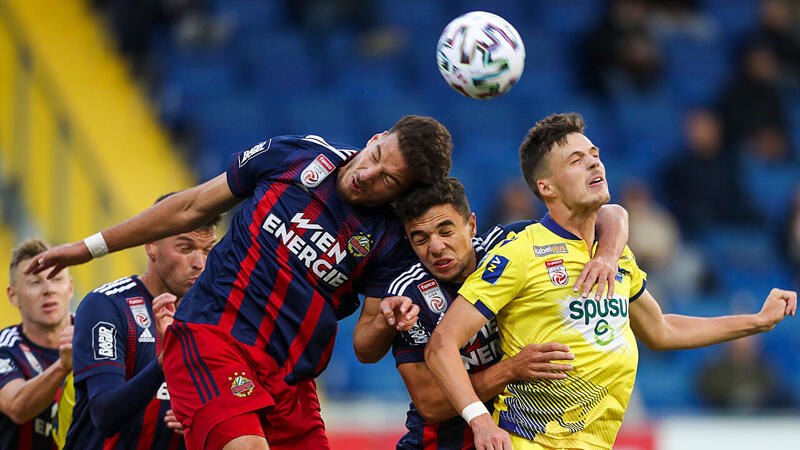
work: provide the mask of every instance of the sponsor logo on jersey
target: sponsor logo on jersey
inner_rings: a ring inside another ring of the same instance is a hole
[[[371,245],[371,235],[367,234],[358,234],[351,237],[348,241],[348,250],[353,256],[358,257],[365,257],[369,253]]]
[[[564,254],[568,253],[566,243],[557,243],[544,246],[533,246],[535,257],[542,257],[551,255],[556,254]]]
[[[138,338],[138,342],[143,343],[151,343],[155,342],[155,339],[150,331],[146,328]]]
[[[126,299],[132,313],[135,321],[140,327],[144,328],[148,328],[151,323],[151,319],[143,298],[141,297],[135,297]]]
[[[619,270],[615,276],[616,281],[618,282],[622,282],[623,280],[623,273],[620,271]]]
[[[318,186],[328,175],[334,171],[336,167],[323,155],[320,155],[306,167],[301,174],[301,181],[306,187],[311,188]]]
[[[242,372],[241,375],[237,372],[235,372],[233,377],[228,377],[229,381],[232,381],[231,390],[234,395],[238,397],[245,397],[251,394],[254,388],[254,383],[249,379],[245,377],[245,372]]]
[[[485,281],[493,285],[500,278],[509,262],[509,260],[504,257],[497,255],[491,255],[489,260],[486,262],[486,266],[481,277]]]
[[[239,156],[238,164],[240,168],[255,156],[268,150],[271,144],[271,139],[257,144],[250,149],[243,152]]]
[[[428,342],[429,336],[427,332],[419,324],[418,320],[409,330],[403,333],[408,335],[408,339],[410,343],[418,345],[426,344]]]
[[[424,299],[431,310],[436,313],[439,314],[443,313],[447,307],[447,302],[443,293],[436,280],[430,280],[425,282],[418,284],[418,288],[422,294]]]
[[[552,283],[556,286],[563,287],[567,285],[569,281],[569,278],[565,267],[563,263],[563,259],[557,259],[559,260],[546,261],[545,264]]]
[[[14,365],[11,359],[5,358],[4,359],[0,359],[0,375],[3,375],[9,373],[14,370]]]
[[[166,382],[162,382],[156,394],[156,399],[164,401],[169,401],[170,397]]]
[[[109,359],[116,359],[116,350],[114,341],[115,327],[113,324],[100,321],[92,328],[93,341],[92,339],[95,360]]]
[[[574,299],[568,304],[569,312],[569,318],[576,322],[585,331],[593,333],[593,338],[596,343],[601,346],[605,346],[613,342],[616,336],[614,332],[615,328],[609,321],[611,321],[619,325],[625,321],[628,316],[629,300],[620,298],[602,299],[600,302],[590,298],[588,299]]]

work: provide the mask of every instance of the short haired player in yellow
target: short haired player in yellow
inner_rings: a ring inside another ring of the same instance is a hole
[[[705,346],[772,329],[785,315],[795,315],[797,293],[773,288],[758,314],[703,318],[664,314],[645,288],[645,273],[637,266],[633,253],[627,247],[619,260],[614,299],[583,298],[571,290],[569,279],[578,275],[583,265],[590,260],[595,241],[595,225],[598,208],[611,199],[599,151],[583,133],[583,119],[577,113],[552,115],[534,125],[520,148],[521,168],[530,187],[546,205],[549,213],[539,222],[508,238],[489,252],[476,271],[464,283],[457,298],[431,337],[426,349],[426,363],[454,407],[472,427],[477,449],[611,449],[618,431],[634,384],[638,357],[635,335],[651,349],[683,349]],[[557,342],[567,344],[574,355],[573,369],[558,380],[536,380],[511,383],[496,400],[493,418],[474,392],[457,350],[484,325],[487,318],[496,317],[505,358],[512,357],[527,344],[537,342]]]

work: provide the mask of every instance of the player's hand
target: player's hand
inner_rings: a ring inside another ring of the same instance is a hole
[[[153,299],[153,311],[155,318],[156,331],[160,339],[163,340],[166,329],[174,322],[174,316],[176,309],[176,305],[177,297],[170,293],[164,293]]]
[[[61,332],[59,336],[59,357],[61,364],[66,370],[68,372],[72,370],[72,345],[74,328],[71,324]]]
[[[169,409],[165,414],[164,421],[166,424],[167,428],[172,429],[176,434],[184,435],[184,430],[183,425],[179,422],[172,409]]]
[[[761,327],[761,331],[768,331],[773,329],[785,316],[789,315],[794,316],[796,312],[797,304],[797,292],[791,291],[773,288],[764,303],[761,310],[758,314],[758,317],[762,323]]]
[[[83,241],[79,241],[54,247],[34,257],[25,269],[24,274],[37,274],[47,269],[52,267],[52,270],[48,273],[47,278],[51,279],[62,270],[66,267],[84,263],[91,260],[92,256]]]
[[[389,326],[393,327],[398,331],[408,331],[416,322],[419,311],[419,307],[413,303],[409,297],[401,296],[394,296],[388,297],[382,299],[379,306],[380,313],[384,318]]]
[[[585,265],[576,282],[573,288],[573,292],[581,292],[581,297],[587,298],[595,285],[597,285],[595,293],[595,300],[598,301],[603,297],[604,290],[609,289],[605,298],[612,298],[614,293],[614,288],[615,278],[618,271],[617,258],[614,256],[595,254],[595,256]]]
[[[572,364],[561,364],[551,363],[555,361],[574,360],[574,356],[567,345],[556,343],[548,343],[544,344],[529,344],[522,348],[520,352],[510,358],[512,375],[512,379],[521,381],[535,379],[550,379],[557,380],[566,378],[565,372],[573,369]]]
[[[469,425],[472,429],[474,437],[474,442],[476,450],[512,450],[511,442],[508,433],[498,427],[492,418],[489,414],[483,414],[472,419]]]

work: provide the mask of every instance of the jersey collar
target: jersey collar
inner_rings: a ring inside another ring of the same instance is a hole
[[[576,240],[581,240],[580,238],[564,228],[553,220],[547,212],[542,218],[540,222],[543,226],[553,233],[565,239]]]

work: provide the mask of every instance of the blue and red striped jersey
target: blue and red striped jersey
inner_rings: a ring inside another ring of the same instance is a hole
[[[165,426],[164,415],[170,408],[169,396],[165,382],[154,392],[141,392],[137,394],[152,398],[145,408],[140,411],[113,437],[106,438],[92,421],[87,380],[94,376],[110,374],[120,376],[120,380],[129,380],[156,360],[162,344],[156,332],[152,308],[152,296],[136,276],[130,276],[108,283],[90,292],[80,303],[75,316],[73,343],[73,363],[75,398],[72,420],[66,439],[65,449],[134,449],[141,448],[164,449],[183,448],[183,437]]]
[[[410,330],[396,334],[392,349],[397,365],[409,363],[424,363],[424,349],[433,331],[457,295],[460,284],[447,283],[437,280],[420,261],[409,267],[391,282],[383,296],[408,296],[420,309],[417,322]],[[397,449],[454,450],[474,448],[472,430],[459,415],[438,423],[429,423],[425,421],[412,402],[407,415],[406,426],[408,431],[397,444]],[[502,354],[496,321],[492,319],[460,349],[462,360],[469,373],[476,373],[501,360]],[[503,226],[495,226],[483,235],[473,238],[472,243],[478,261],[511,231],[519,232],[534,221],[522,221]],[[485,404],[491,412],[494,403],[490,401]]]
[[[59,359],[59,350],[40,346],[27,339],[24,333],[22,323],[5,328],[0,333],[0,390],[9,382],[16,379],[28,380],[38,375]],[[32,419],[20,425],[16,424],[12,419],[4,414],[0,413],[0,449],[19,449],[50,450],[56,448],[52,436],[53,421],[56,415],[57,397],[52,406],[47,408]]]
[[[400,224],[389,207],[360,207],[348,204],[339,197],[336,187],[337,169],[360,150],[353,147],[330,144],[317,135],[275,137],[232,157],[227,172],[227,182],[234,195],[245,199],[232,219],[230,229],[209,254],[204,272],[183,299],[175,316],[177,320],[218,326],[242,343],[265,349],[278,364],[288,383],[315,376],[325,370],[333,348],[338,320],[348,316],[359,308],[358,293],[379,298],[391,279],[414,258]]]

